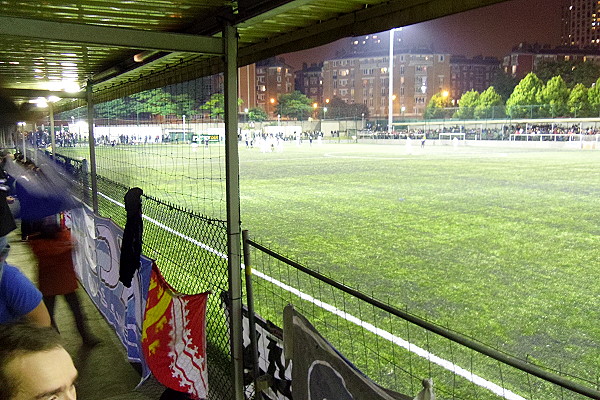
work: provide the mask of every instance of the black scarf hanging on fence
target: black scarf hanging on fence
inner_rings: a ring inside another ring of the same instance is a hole
[[[140,266],[140,260],[142,248],[142,235],[143,229],[141,195],[144,193],[142,189],[136,187],[129,190],[124,196],[125,206],[127,217],[121,246],[120,265],[120,275],[119,279],[126,287],[130,287],[134,273]]]

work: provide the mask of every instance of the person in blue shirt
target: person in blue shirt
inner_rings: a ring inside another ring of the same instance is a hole
[[[4,324],[24,320],[42,326],[51,326],[51,321],[48,311],[42,299],[42,294],[35,286],[19,269],[4,262],[0,263],[0,324]]]
[[[50,316],[42,298],[42,294],[28,278],[23,275],[19,269],[6,263],[6,259],[10,249],[7,236],[16,226],[13,216],[7,203],[8,188],[2,178],[6,177],[0,165],[0,324],[5,324],[23,319],[41,326],[50,326]]]

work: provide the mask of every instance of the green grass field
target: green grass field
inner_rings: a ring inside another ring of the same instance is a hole
[[[242,221],[253,237],[276,246],[307,265],[401,307],[523,358],[528,354],[544,364],[595,381],[600,358],[597,344],[600,339],[598,293],[600,289],[600,151],[550,150],[433,146],[415,150],[409,156],[404,146],[347,144],[318,147],[286,148],[286,153],[241,152]]]
[[[477,339],[523,359],[528,356],[543,365],[595,382],[598,378],[600,327],[600,258],[600,150],[590,150],[461,146],[456,148],[428,143],[424,150],[413,145],[411,155],[403,145],[365,144],[328,144],[309,147],[306,142],[300,147],[288,143],[283,152],[264,153],[240,146],[240,180],[242,225],[254,238],[311,267],[385,301]],[[138,154],[122,170],[137,168],[140,172],[130,174],[126,184],[144,186],[137,178],[151,181],[165,193],[182,193],[190,183],[176,183],[185,163],[172,154],[187,154],[188,160],[207,156],[203,151],[190,152],[186,146],[134,146],[126,152]],[[200,173],[198,198],[222,203],[224,171],[214,165],[224,162],[222,147],[214,146]],[[99,147],[97,152],[100,175],[120,168],[115,154],[125,150]],[[157,177],[161,175],[173,175],[172,181]],[[199,189],[210,185],[209,193]]]

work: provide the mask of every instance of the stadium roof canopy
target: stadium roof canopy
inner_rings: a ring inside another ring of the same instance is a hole
[[[239,36],[238,64],[242,66],[279,54],[315,47],[343,38],[378,32],[501,2],[506,0],[227,0],[0,0],[0,90],[18,103],[37,96],[82,97],[82,92],[66,94],[64,89],[81,90],[91,81],[95,92],[117,86],[159,70],[178,65],[197,65],[193,69],[206,75],[219,69],[222,64],[223,43],[220,39],[225,25],[229,24],[237,29]],[[170,82],[174,83],[177,75],[173,73]],[[149,88],[138,86],[137,91]]]

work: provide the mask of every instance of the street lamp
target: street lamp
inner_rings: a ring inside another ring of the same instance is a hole
[[[323,119],[325,119],[325,116],[327,111],[327,107],[323,107]]]
[[[18,122],[18,124],[21,128],[23,155],[24,156],[23,161],[26,161],[26,134],[24,130],[24,128],[26,124],[25,122]]]
[[[388,133],[392,134],[393,130],[393,103],[396,99],[396,95],[395,94],[391,94],[388,98],[389,102],[388,109]]]
[[[392,131],[393,107],[393,101],[392,97],[393,91],[393,79],[394,57],[394,32],[398,30],[402,30],[402,28],[392,28],[389,32],[389,43],[388,66],[388,132],[391,133]]]

